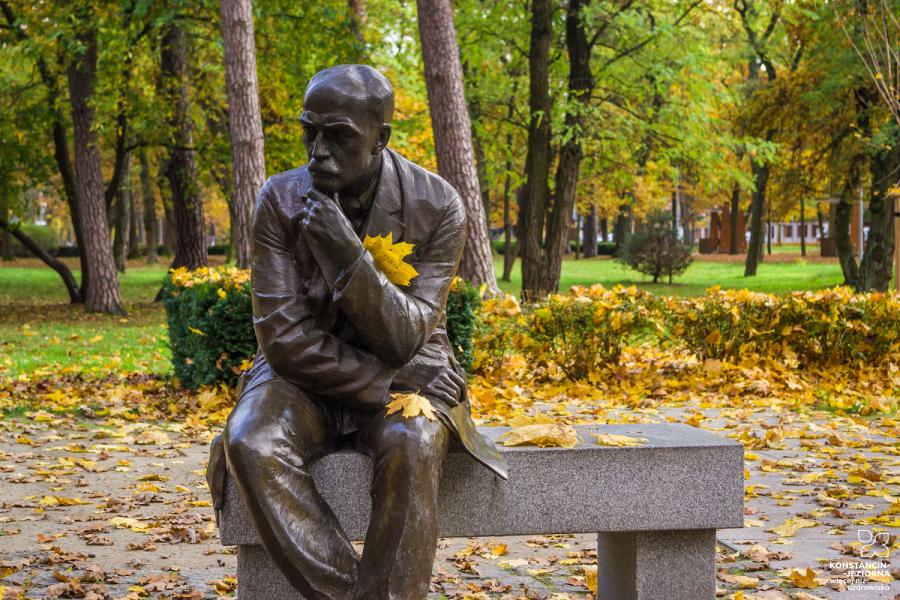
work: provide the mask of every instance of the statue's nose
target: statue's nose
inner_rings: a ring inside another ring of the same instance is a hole
[[[328,158],[330,155],[327,145],[324,140],[324,132],[320,130],[317,134],[310,152],[313,158],[320,159]]]

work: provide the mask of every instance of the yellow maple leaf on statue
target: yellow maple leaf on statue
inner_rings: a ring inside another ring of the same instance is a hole
[[[402,411],[402,416],[406,418],[413,418],[420,415],[425,416],[428,420],[435,421],[436,417],[433,408],[428,399],[417,393],[391,393],[392,401],[387,404],[387,416]]]
[[[363,242],[364,248],[369,251],[375,261],[376,265],[393,284],[407,286],[418,273],[414,267],[402,260],[412,252],[414,245],[406,242],[393,242],[393,232],[389,232],[384,236],[366,236]]]

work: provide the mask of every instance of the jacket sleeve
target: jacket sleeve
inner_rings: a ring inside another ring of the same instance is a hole
[[[368,346],[388,366],[399,368],[410,361],[430,337],[445,307],[450,285],[458,267],[466,237],[466,214],[461,200],[455,191],[420,254],[419,261],[413,265],[419,273],[407,286],[396,286],[378,269],[370,253],[365,250],[353,265],[339,276],[332,297],[352,322]]]
[[[375,356],[351,345],[318,327],[306,295],[302,290],[287,240],[292,240],[287,219],[281,219],[273,205],[278,193],[268,181],[259,192],[254,211],[252,230],[252,259],[251,282],[255,332],[262,352],[277,375],[296,384],[303,390],[314,394],[348,399],[360,408],[380,409],[384,406],[396,369],[389,368]]]

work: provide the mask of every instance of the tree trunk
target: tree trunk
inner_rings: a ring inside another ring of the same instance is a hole
[[[418,0],[418,18],[427,91],[439,172],[459,193],[467,212],[467,239],[459,268],[460,276],[476,285],[486,284],[493,294],[498,290],[493,266],[491,249],[475,165],[470,122],[464,94],[462,71],[452,9],[451,0]]]
[[[511,277],[511,273],[514,265],[515,257],[512,246],[513,224],[511,220],[511,206],[510,193],[511,181],[509,159],[507,160],[507,176],[504,185],[503,207],[504,221],[504,240],[503,263],[502,281],[509,282]],[[518,197],[521,187],[516,193]]]
[[[592,204],[589,212],[584,221],[584,228],[583,237],[585,245],[584,250],[584,256],[588,258],[597,256],[598,244],[597,246],[598,228],[598,218],[596,205]]]
[[[738,236],[744,237],[744,231],[741,230],[739,217],[740,211],[740,185],[736,181],[733,185],[730,206],[730,236],[728,253],[731,255],[738,255],[740,247],[740,240]]]
[[[165,174],[170,184],[176,236],[173,268],[184,267],[192,270],[207,265],[207,247],[205,238],[204,213],[197,178],[196,152],[193,146],[193,124],[191,119],[188,75],[188,51],[186,35],[178,21],[171,21],[164,26],[161,42],[161,78],[164,98],[170,110],[167,120],[170,134]]]
[[[0,217],[0,230],[2,230],[4,241],[4,255],[8,248],[12,259],[10,236],[14,237],[26,248],[59,274],[66,288],[72,304],[83,302],[82,294],[68,266],[57,258],[48,253],[18,227],[12,225],[4,218]]]
[[[146,238],[146,246],[145,253],[148,264],[156,264],[158,260],[158,247],[160,243],[160,228],[156,210],[156,202],[154,193],[149,160],[146,150],[142,148],[139,154],[139,159],[141,167],[140,176],[142,195],[144,226]]]
[[[529,107],[531,115],[528,136],[528,148],[526,162],[526,185],[521,208],[522,218],[522,230],[519,239],[519,246],[521,254],[522,296],[526,301],[541,297],[544,250],[542,245],[545,213],[549,195],[548,180],[550,167],[551,115],[551,103],[549,91],[549,52],[552,40],[552,19],[553,3],[549,0],[532,0],[531,34],[529,56]]]
[[[897,184],[900,165],[900,132],[894,122],[887,122],[891,131],[887,148],[879,148],[873,157],[870,168],[872,184],[869,203],[870,227],[857,285],[857,291],[887,291],[892,277],[893,259],[895,245],[894,234],[894,200],[890,190]]]
[[[512,170],[512,153],[507,153],[505,168],[506,172],[503,196],[503,212],[504,244],[502,281],[509,282],[515,259],[512,246],[513,224],[511,220],[511,203],[510,199]],[[518,86],[518,80],[513,83],[513,93],[507,101],[507,120],[511,122],[514,114],[515,104],[515,97]],[[506,148],[512,148],[513,139],[511,127],[508,126],[506,137]],[[516,190],[517,199],[521,191],[521,187]]]
[[[601,238],[603,242],[608,243],[609,241],[609,228],[608,217],[604,216],[600,221],[600,227],[601,233],[600,231]]]
[[[4,227],[0,233],[0,247],[2,247],[2,260],[6,262],[11,261],[14,259],[12,248],[12,237],[9,231]]]
[[[855,190],[859,186],[860,172],[859,164],[855,161],[851,161],[850,169],[841,194],[840,201],[835,208],[833,236],[835,240],[836,247],[844,278],[844,285],[855,288],[860,278],[859,269],[854,252],[850,230],[852,223],[852,214],[854,207]]]
[[[116,268],[119,272],[125,273],[126,268],[127,255],[130,242],[131,216],[130,166],[131,160],[129,151],[125,157],[118,189],[115,195],[115,215],[114,219],[115,233],[113,244],[113,251]]]
[[[613,235],[616,252],[621,248],[632,231],[634,217],[629,204],[621,204],[613,225]]]
[[[816,208],[816,212],[818,227],[819,234],[817,239],[821,240],[825,237],[825,233],[826,229],[825,226],[823,213],[820,206],[817,204]]]
[[[366,4],[366,0],[348,0],[348,7],[350,15],[350,28],[361,50],[357,53],[360,57],[365,49],[365,39],[363,31],[367,20]]]
[[[90,285],[85,291],[85,302],[87,311],[123,314],[123,309],[108,230],[108,222],[101,166],[101,159],[94,122],[95,115],[92,100],[96,75],[98,51],[96,31],[91,28],[94,16],[86,10],[79,10],[80,17],[75,20],[82,28],[77,34],[77,39],[84,48],[84,52],[74,59],[68,69],[68,82],[72,112],[80,226],[82,237],[79,241],[81,251],[86,263],[86,271]]]
[[[555,199],[548,223],[547,242],[545,255],[547,263],[541,278],[540,297],[558,291],[563,259],[567,251],[570,222],[575,200],[581,161],[583,157],[582,141],[584,126],[584,108],[588,105],[595,82],[590,67],[590,48],[581,11],[586,4],[586,0],[569,0],[566,15],[566,42],[569,59],[568,89],[569,95],[564,122],[567,140],[561,146],[555,181]]]
[[[754,176],[755,186],[751,197],[750,218],[750,238],[746,257],[745,270],[744,276],[755,276],[762,252],[764,241],[763,237],[765,200],[770,169],[768,165],[762,164],[754,160],[750,165]]]
[[[140,194],[136,193],[133,183],[133,178],[129,176],[130,198],[130,229],[127,259],[137,259],[141,255],[140,248],[141,244],[145,242],[146,237],[143,225],[143,208]]]
[[[260,113],[252,5],[252,0],[221,0],[221,11],[225,61],[225,67],[229,104],[229,123],[231,132],[233,188],[231,207],[231,238],[234,244],[237,268],[250,268],[250,221],[255,198],[265,179],[265,164],[263,146],[263,131]]]
[[[801,237],[800,235],[801,247],[801,256],[806,258],[806,231],[805,208],[805,198],[801,195],[800,202],[800,228]]]

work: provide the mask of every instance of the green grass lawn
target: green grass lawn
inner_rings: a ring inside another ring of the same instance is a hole
[[[840,265],[832,263],[809,263],[795,262],[761,263],[756,277],[744,277],[744,262],[710,262],[695,260],[684,274],[676,278],[673,284],[663,283],[653,284],[652,279],[628,268],[606,256],[579,260],[569,259],[564,262],[561,278],[561,289],[567,289],[574,285],[588,285],[599,283],[610,288],[616,284],[632,285],[660,295],[692,296],[703,295],[706,289],[718,284],[724,289],[746,289],[763,292],[781,293],[797,290],[814,290],[839,285],[843,280]],[[499,282],[501,289],[509,293],[518,294],[521,287],[521,271],[517,260],[509,282]],[[494,265],[496,273],[502,273],[502,258],[495,258]]]
[[[171,373],[170,354],[163,306],[153,301],[166,271],[165,265],[148,266],[135,261],[120,278],[127,316],[123,317],[84,313],[83,307],[70,305],[64,288],[55,272],[31,260],[16,266],[0,266],[0,378],[27,375],[49,376],[68,373],[103,375],[111,373]],[[611,288],[614,284],[635,285],[655,293],[685,296],[702,295],[705,289],[714,285],[770,292],[821,289],[842,282],[840,267],[834,263],[779,262],[761,264],[757,277],[743,278],[743,262],[695,261],[674,284],[652,284],[649,279],[606,257],[579,260],[569,259],[564,262],[561,288],[599,283]],[[517,262],[510,282],[501,282],[502,290],[518,295],[520,287],[520,270]],[[496,257],[495,267],[500,273],[502,258]]]
[[[171,369],[164,310],[161,304],[153,302],[167,268],[163,265],[135,265],[120,277],[123,300],[128,314],[124,317],[85,313],[82,307],[69,304],[67,294],[58,275],[48,268],[37,266],[0,267],[0,377],[14,377],[25,374],[44,376],[72,373],[103,375],[110,373],[170,373]]]

